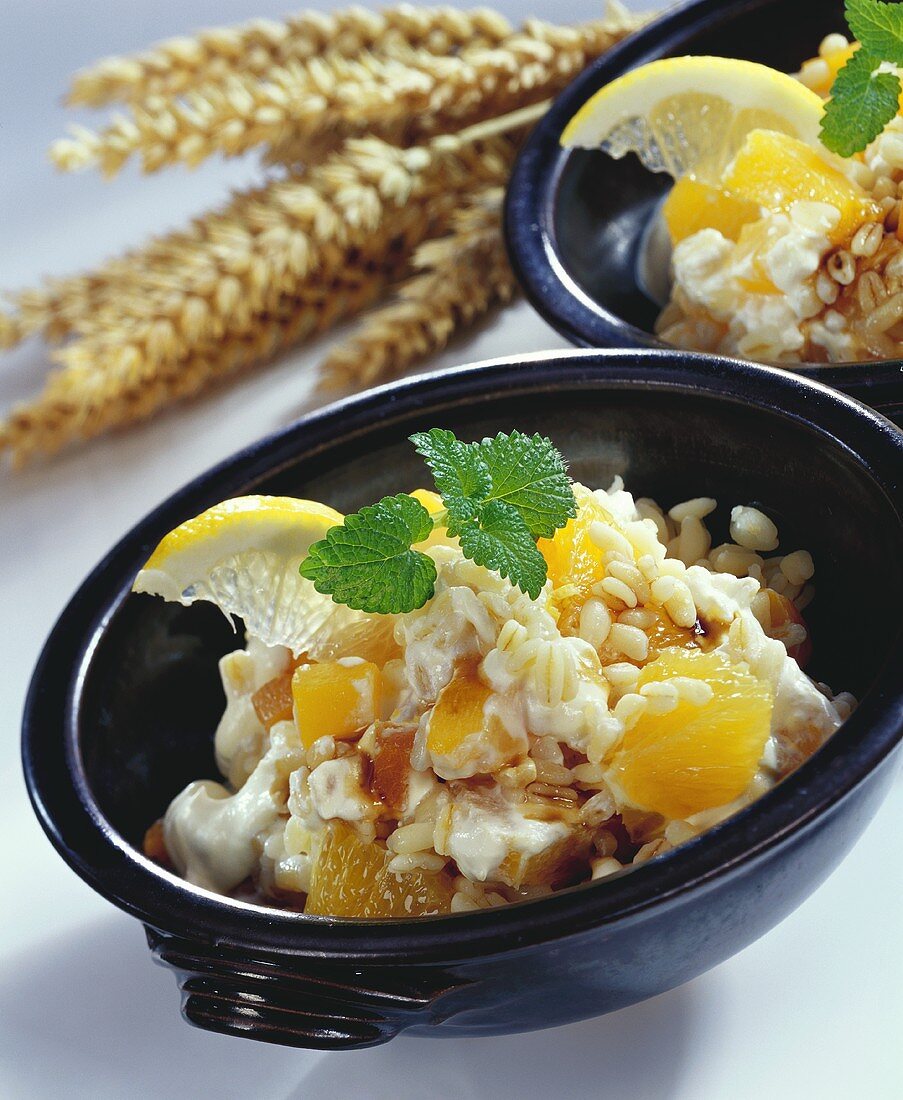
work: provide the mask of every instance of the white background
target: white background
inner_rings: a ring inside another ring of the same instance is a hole
[[[743,953],[685,987],[612,1016],[532,1036],[431,1042],[401,1038],[383,1048],[341,1055],[288,1050],[206,1034],[181,1022],[174,978],[151,963],[140,926],[88,890],[53,852],[31,813],[20,771],[18,743],[21,706],[31,669],[53,620],[87,571],[134,522],[191,476],[304,411],[323,345],[287,356],[277,365],[148,425],[15,476],[0,472],[0,1005],[0,1097],[322,1097],[326,1100],[623,1097],[630,1100],[815,1097],[898,1097],[903,1074],[903,876],[898,836],[903,810],[901,779],[858,846],[831,879],[790,918]],[[82,268],[221,199],[229,187],[255,177],[254,161],[208,164],[193,174],[174,169],[144,180],[132,169],[113,182],[57,175],[44,158],[46,146],[74,115],[60,106],[68,74],[103,54],[139,49],[160,37],[282,10],[270,0],[0,0],[0,285],[11,288]],[[434,361],[438,366],[510,352],[563,346],[561,340],[522,303]],[[31,344],[0,360],[0,407],[34,392],[47,365],[41,345]],[[536,0],[531,9],[509,0],[498,5],[515,19],[529,11],[561,20],[593,17],[596,3]]]

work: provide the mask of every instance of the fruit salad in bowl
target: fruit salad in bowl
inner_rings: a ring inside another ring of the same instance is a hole
[[[895,417],[903,413],[903,263],[901,238],[900,65],[903,22],[894,14],[894,31],[880,38],[863,10],[891,8],[867,0],[845,7],[843,0],[696,0],[668,11],[574,80],[535,128],[514,167],[507,194],[505,229],[514,268],[527,297],[557,330],[579,346],[670,347],[721,353],[779,365],[834,386]]]
[[[595,490],[570,480],[564,460],[548,438],[514,432],[465,443],[448,431],[436,429],[410,437],[433,476],[435,488],[396,494],[347,516],[312,501],[270,496],[232,498],[183,523],[164,538],[135,580],[135,590],[186,604],[207,600],[246,624],[246,643],[219,661],[226,704],[214,738],[220,780],[191,781],[145,834],[145,853],[201,888],[320,916],[386,919],[469,912],[544,897],[565,887],[609,877],[680,846],[754,801],[811,756],[849,716],[855,701],[806,676],[811,644],[803,612],[814,596],[815,561],[806,549],[780,546],[779,530],[765,511],[744,502],[732,507],[729,540],[713,547],[706,521],[718,502],[701,496],[664,506],[628,491],[621,479]]]

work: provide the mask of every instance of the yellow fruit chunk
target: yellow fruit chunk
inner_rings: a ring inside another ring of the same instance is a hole
[[[327,626],[320,638],[311,648],[311,656],[319,661],[335,661],[341,658],[356,657],[375,664],[382,668],[388,661],[402,657],[402,650],[394,635],[396,615],[364,615],[350,623],[342,623],[338,629],[332,630]]]
[[[673,245],[705,228],[715,229],[728,239],[737,241],[742,226],[759,218],[761,213],[758,205],[732,195],[720,188],[700,181],[690,176],[684,176],[677,181],[663,204],[662,211]]]
[[[448,873],[430,874],[420,870],[397,874],[387,870],[392,854],[376,843],[364,843],[352,827],[343,822],[337,822],[329,827],[316,858],[312,872],[310,889],[305,906],[305,913],[341,917],[366,918],[416,917],[449,912],[454,890]]]
[[[577,824],[565,837],[539,852],[526,853],[518,850],[511,850],[497,871],[499,880],[516,889],[529,886],[548,885],[557,888],[574,883],[585,875],[587,862],[592,850],[592,830]]]
[[[441,497],[434,491],[423,489],[416,489],[409,494],[420,503],[432,514],[442,511],[444,507]]]
[[[325,662],[320,664],[303,665],[294,671],[292,682],[292,691],[295,721],[304,746],[308,747],[324,735],[340,739],[352,737],[370,725],[379,715],[381,680],[379,669],[369,661],[347,664],[336,662]]]
[[[840,212],[839,224],[830,232],[830,238],[835,245],[849,240],[857,228],[867,221],[880,219],[880,210],[862,188],[827,162],[810,146],[785,134],[766,130],[754,130],[748,137],[732,163],[728,166],[722,178],[723,187],[735,196],[756,203],[770,211],[788,213],[793,202],[806,201],[830,204]]]
[[[434,770],[444,779],[466,778],[478,774],[491,774],[527,753],[526,733],[519,737],[511,732],[496,714],[486,713],[486,705],[493,693],[479,678],[475,664],[468,664],[458,669],[450,682],[440,692],[429,718],[427,730],[427,744]]]
[[[840,69],[844,67],[860,44],[854,42],[843,48],[827,50],[820,52],[819,56],[805,61],[801,67],[800,74],[801,81],[809,88],[825,98],[829,96],[833,84]]]
[[[591,540],[589,533],[593,522],[613,523],[613,518],[592,493],[578,488],[574,490],[578,504],[578,515],[557,531],[551,539],[539,539],[537,545],[547,563],[548,575],[556,591],[560,590],[556,596],[560,609],[559,628],[563,634],[575,634],[579,624],[580,609],[590,596],[592,587],[606,575],[604,559],[605,551]]]
[[[762,219],[743,226],[739,235],[735,258],[738,265],[742,267],[746,261],[748,274],[737,279],[748,292],[758,294],[780,295],[781,292],[771,279],[762,258],[776,243],[780,235],[780,228],[767,220]]]
[[[425,507],[432,516],[444,511],[445,506],[440,496],[435,492],[424,489],[416,489],[409,494]],[[447,530],[444,526],[434,527],[428,538],[416,544],[416,548],[422,551],[436,545],[457,546],[458,540],[449,536]]]
[[[674,819],[683,819],[701,811],[729,803],[741,795],[754,776],[770,732],[773,699],[770,687],[717,651],[706,653],[671,648],[642,670],[639,680],[640,687],[655,681],[667,681],[677,676],[703,680],[713,689],[713,698],[702,706],[683,701],[668,714],[652,714],[648,709],[624,736],[610,765],[609,776],[630,805]]]

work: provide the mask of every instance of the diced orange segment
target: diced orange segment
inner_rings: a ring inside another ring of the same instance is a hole
[[[849,240],[858,227],[867,221],[880,219],[880,210],[861,187],[825,160],[809,145],[797,139],[776,131],[754,130],[749,135],[734,160],[726,169],[722,179],[723,187],[737,197],[757,204],[770,211],[788,213],[792,204],[798,201],[820,202],[834,206],[840,212],[840,220],[829,236],[835,245]]]
[[[262,685],[250,698],[260,723],[268,730],[278,722],[291,719],[293,715],[293,707],[292,684],[293,672],[289,670]]]
[[[427,511],[433,514],[442,511],[444,507],[441,497],[436,492],[429,490],[420,488],[412,491],[410,495],[425,507]]]
[[[763,255],[776,244],[780,234],[779,228],[764,218],[742,226],[737,244],[735,259],[738,266],[747,271],[746,275],[740,277],[738,281],[748,292],[757,294],[780,295],[781,292],[771,279],[763,261]]]
[[[443,511],[445,507],[441,497],[433,491],[424,489],[415,489],[410,495],[421,503],[432,516]],[[416,545],[417,549],[424,550],[436,545],[449,545],[454,546],[458,545],[458,540],[449,536],[447,530],[443,525],[434,528],[427,538]]]
[[[388,661],[402,657],[402,650],[395,637],[396,616],[374,614],[365,616],[349,624],[343,624],[336,636],[329,638],[315,650],[317,658],[333,660],[350,657],[359,658],[373,663],[382,668]]]
[[[537,545],[547,564],[549,577],[555,590],[561,589],[565,594],[560,600],[559,628],[563,634],[575,635],[579,626],[580,609],[590,596],[592,587],[606,575],[603,550],[591,540],[589,532],[594,522],[613,523],[613,518],[592,493],[578,488],[575,492],[578,504],[578,515],[557,531],[551,539],[539,539]]]
[[[450,877],[445,871],[433,874],[419,870],[398,874],[387,870],[392,854],[378,844],[363,842],[351,826],[343,822],[336,822],[329,827],[315,860],[304,913],[342,917],[381,919],[425,916],[449,912],[454,891]]]
[[[447,779],[492,773],[513,762],[526,753],[526,735],[521,739],[511,733],[497,715],[486,712],[486,705],[492,695],[490,688],[481,681],[475,665],[467,665],[458,669],[452,679],[440,693],[430,715],[427,731],[427,747],[436,773]]]
[[[744,225],[760,217],[760,210],[757,204],[733,195],[723,189],[688,176],[678,179],[665,201],[662,211],[673,245],[705,228],[715,229],[728,239],[736,241]]]
[[[656,655],[663,650],[674,647],[694,650],[701,647],[701,636],[693,629],[676,626],[664,608],[658,609],[651,607],[647,609],[656,615],[656,621],[646,632],[649,639],[650,654]]]
[[[308,747],[321,737],[329,736],[340,739],[352,737],[361,732],[379,716],[381,678],[379,669],[371,662],[342,663],[338,662],[325,662],[316,664],[304,665],[295,670],[292,681],[292,690],[295,720],[304,746]]]
[[[654,681],[667,681],[677,676],[703,680],[714,690],[710,701],[701,705],[682,700],[671,713],[655,714],[647,710],[623,738],[609,768],[611,778],[632,806],[677,820],[731,802],[742,794],[756,773],[770,730],[773,699],[770,687],[742,667],[732,664],[724,653],[669,649],[643,669],[638,680],[641,687]]]
[[[824,97],[828,96],[838,73],[846,64],[858,47],[858,43],[854,42],[844,48],[821,52],[819,56],[805,61],[801,67],[801,77],[806,85]]]
[[[497,871],[499,880],[516,889],[538,885],[550,885],[555,888],[571,884],[579,879],[585,873],[586,863],[592,848],[592,835],[589,829],[578,826],[561,839],[542,851],[528,854],[517,850],[511,850]]]
[[[165,840],[163,820],[159,818],[146,830],[143,841],[143,849],[145,856],[160,865],[168,868],[172,866]]]
[[[796,659],[801,668],[805,668],[812,655],[812,645],[808,627],[802,615],[792,602],[772,589],[768,588],[764,590],[769,598],[770,626],[766,632],[769,636],[780,638],[785,627],[791,622],[803,627],[806,632],[806,639],[799,644],[787,647],[787,651],[790,656]]]

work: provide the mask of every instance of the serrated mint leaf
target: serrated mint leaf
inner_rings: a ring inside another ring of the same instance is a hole
[[[862,150],[882,132],[885,127],[898,113],[901,88],[900,80],[895,74],[876,72],[881,60],[859,48],[839,72],[834,83],[821,125],[821,140],[828,149],[844,157],[848,157]]]
[[[467,522],[477,513],[480,502],[488,496],[492,485],[490,473],[476,446],[459,441],[452,432],[441,429],[433,429],[428,432],[417,433],[409,437],[416,449],[424,458],[432,473],[436,487],[442,498],[453,524]]]
[[[301,575],[312,581],[318,592],[331,595],[334,601],[358,610],[380,614],[403,613],[419,608],[433,595],[437,570],[432,559],[411,546],[429,537],[434,524],[427,510],[414,498],[403,494],[384,498],[379,502],[345,518],[344,523],[331,528],[323,539],[312,545],[300,568]]]
[[[533,537],[550,537],[576,515],[576,503],[564,460],[550,440],[537,434],[531,436],[515,431],[509,434],[500,433],[494,438],[484,440],[477,446],[492,476],[492,490],[487,499],[502,502],[516,508]]]
[[[898,65],[903,65],[903,6],[899,3],[888,3],[881,0],[847,0],[845,7],[847,21],[852,32],[860,42],[863,50],[874,57]]]
[[[477,564],[497,572],[510,580],[533,599],[538,597],[547,577],[547,566],[524,519],[516,508],[502,501],[490,501],[483,506],[478,518],[460,529],[459,537],[463,553]]]

